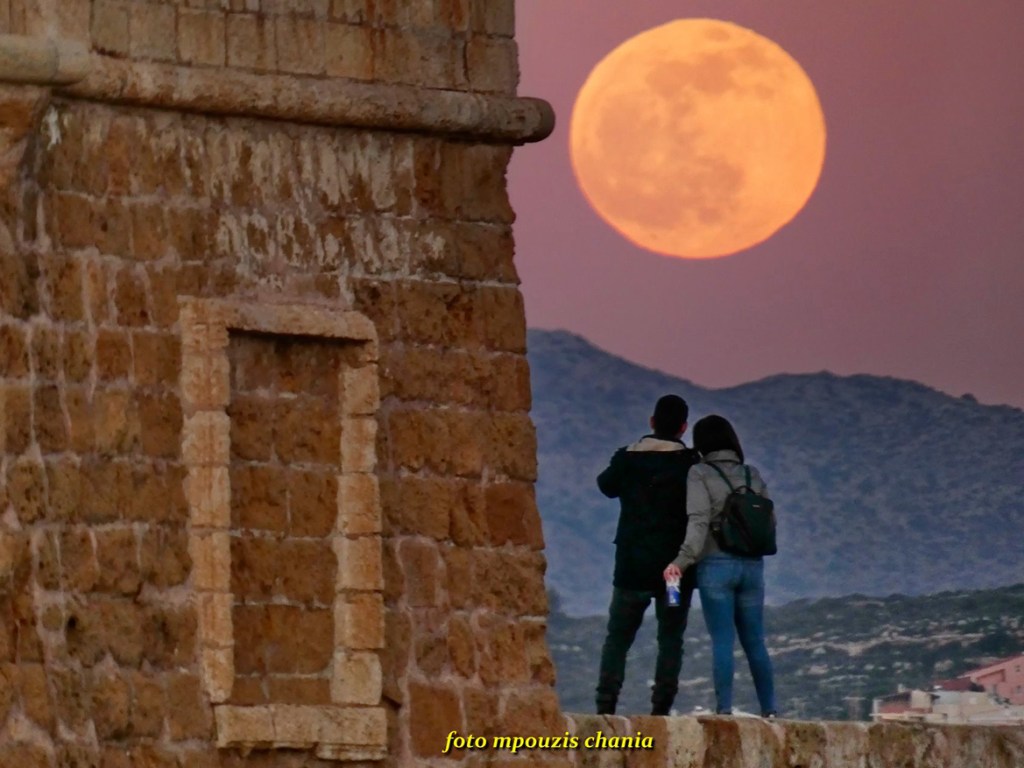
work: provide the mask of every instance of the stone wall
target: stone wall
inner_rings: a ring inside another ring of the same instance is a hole
[[[512,0],[0,0],[0,417],[0,766],[63,768],[368,765],[725,766],[1009,765],[1020,758],[1020,733],[782,723],[569,717],[560,714],[546,641],[543,539],[534,497],[536,458],[523,318],[504,177],[512,145],[545,137],[553,125],[547,105],[517,96]],[[449,731],[483,737],[588,734],[599,729],[624,734],[643,729],[658,741],[652,751],[453,752],[441,756]]]
[[[566,727],[579,738],[581,745],[599,737],[651,736],[654,749],[581,749],[569,753],[575,765],[584,768],[1011,768],[1024,764],[1024,732],[1021,728],[911,725],[894,723],[766,721],[759,718],[705,717],[701,718],[617,717],[569,715]]]
[[[243,0],[171,3],[106,0],[1,0],[0,22],[0,181],[0,766],[307,766],[352,760],[411,766],[437,757],[448,730],[543,732],[562,729],[544,631],[543,541],[532,489],[536,468],[523,318],[504,177],[512,144],[541,137],[551,126],[545,106],[517,98],[512,3],[507,0]]]

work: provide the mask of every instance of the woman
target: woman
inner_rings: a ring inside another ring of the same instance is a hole
[[[702,462],[689,469],[687,481],[687,510],[689,518],[685,540],[677,557],[664,570],[664,579],[680,578],[682,572],[695,566],[697,582],[704,617],[712,642],[714,684],[718,714],[732,714],[733,658],[734,639],[737,633],[747,658],[759,701],[762,717],[775,717],[776,711],[772,666],[765,644],[763,616],[764,594],[763,560],[759,557],[744,557],[723,552],[710,532],[722,511],[731,487],[738,488],[746,483],[744,456],[739,440],[731,424],[722,416],[710,415],[698,421],[692,430],[694,447],[702,456]],[[750,467],[750,488],[761,495],[767,488],[756,468]]]

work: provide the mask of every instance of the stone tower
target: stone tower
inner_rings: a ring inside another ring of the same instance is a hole
[[[516,97],[517,65],[511,0],[0,0],[0,766],[308,766],[347,761],[398,766],[438,757],[448,733],[563,733],[544,634],[546,612],[541,527],[534,501],[535,457],[522,299],[518,287],[504,174],[512,146],[547,136],[554,119],[545,103]]]

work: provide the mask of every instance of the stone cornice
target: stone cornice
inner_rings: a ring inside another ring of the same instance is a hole
[[[274,74],[260,74],[224,68],[196,68],[119,59],[88,53],[81,44],[0,34],[0,81],[53,86],[57,94],[87,100],[227,116],[253,117],[325,125],[434,134],[468,138],[486,143],[521,144],[543,140],[554,130],[554,115],[549,103],[539,99],[388,84]]]

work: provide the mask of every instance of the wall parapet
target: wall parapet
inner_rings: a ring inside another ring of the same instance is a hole
[[[1024,764],[1024,729],[1018,727],[933,725],[894,723],[839,722],[780,720],[768,721],[753,717],[627,717],[566,714],[566,729],[578,737],[581,747],[587,737],[634,736],[639,732],[654,739],[653,749],[580,749],[570,753],[572,764],[583,767],[678,768],[881,768],[1016,768]]]
[[[198,68],[168,64],[117,59],[98,54],[89,54],[76,42],[0,34],[0,82],[54,86],[62,95],[94,101],[226,116],[265,118],[320,125],[434,134],[467,138],[486,143],[521,144],[543,140],[554,130],[554,112],[547,102],[534,98],[287,74],[254,73],[220,68]]]

